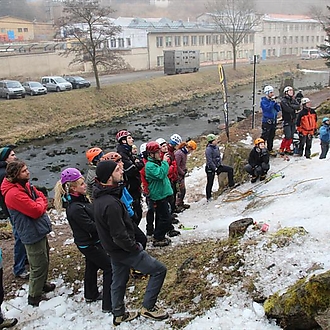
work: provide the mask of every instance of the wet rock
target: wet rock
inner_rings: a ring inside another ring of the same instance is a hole
[[[46,155],[49,157],[55,157],[55,153],[53,151],[49,151],[45,153],[47,154]]]
[[[30,157],[35,158],[33,157],[37,157],[37,154],[36,153],[32,153],[31,155],[30,153]]]
[[[65,139],[63,137],[57,136],[59,137],[55,137],[55,141],[57,142],[61,142]]]
[[[216,117],[215,117],[208,119],[208,123],[220,123],[220,118]]]

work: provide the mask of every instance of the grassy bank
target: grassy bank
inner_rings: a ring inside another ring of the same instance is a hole
[[[47,135],[55,135],[76,127],[92,125],[97,122],[109,121],[115,117],[122,117],[147,108],[162,106],[199,96],[215,93],[219,90],[219,79],[217,69],[213,66],[193,74],[158,77],[150,80],[104,86],[100,92],[93,88],[63,93],[51,93],[45,96],[35,97],[28,97],[18,100],[2,101],[2,114],[0,121],[2,132],[0,139],[0,145],[11,143],[16,144]],[[298,63],[301,68],[311,69],[316,68],[325,69],[324,60],[310,61],[295,61],[291,60],[273,63],[264,62],[257,66],[257,80],[262,80],[274,78],[284,72],[295,72]],[[230,66],[225,68],[227,78],[228,88],[246,84],[252,81],[253,73],[253,65],[240,65],[235,72]]]

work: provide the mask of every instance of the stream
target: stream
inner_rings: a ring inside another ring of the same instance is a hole
[[[33,141],[25,145],[21,145],[15,149],[17,156],[26,162],[30,170],[32,184],[39,186],[43,186],[51,190],[60,176],[59,172],[66,167],[76,167],[87,174],[87,161],[84,153],[93,146],[98,146],[107,152],[115,149],[116,145],[115,136],[117,131],[121,129],[128,129],[132,134],[138,147],[144,142],[161,137],[167,140],[172,134],[179,133],[184,140],[188,137],[194,138],[206,134],[212,133],[219,134],[219,124],[224,123],[222,95],[218,94],[201,98],[197,98],[177,104],[147,111],[107,123],[98,124],[92,127],[72,130],[56,137]],[[252,111],[252,84],[228,90],[228,99],[229,121],[235,121],[245,118]],[[302,89],[305,95],[329,85],[329,71],[306,71],[293,80],[295,91]],[[258,110],[263,87],[265,82],[257,82],[256,110]],[[283,83],[283,78],[266,83],[273,85],[277,91]]]

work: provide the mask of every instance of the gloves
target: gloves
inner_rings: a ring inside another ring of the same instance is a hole
[[[264,156],[268,155],[268,150],[265,148],[264,147],[261,151],[262,156]]]

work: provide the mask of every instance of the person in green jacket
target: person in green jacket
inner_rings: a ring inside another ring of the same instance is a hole
[[[154,236],[153,245],[161,247],[169,245],[171,241],[170,239],[165,237],[166,233],[170,238],[181,234],[179,231],[175,230],[172,224],[169,203],[169,199],[174,194],[168,177],[169,164],[168,163],[169,158],[167,154],[164,155],[162,161],[160,152],[161,150],[160,146],[156,141],[151,141],[147,144],[146,149],[148,156],[148,160],[145,166],[145,173],[148,184],[150,200],[154,202],[156,213]]]

